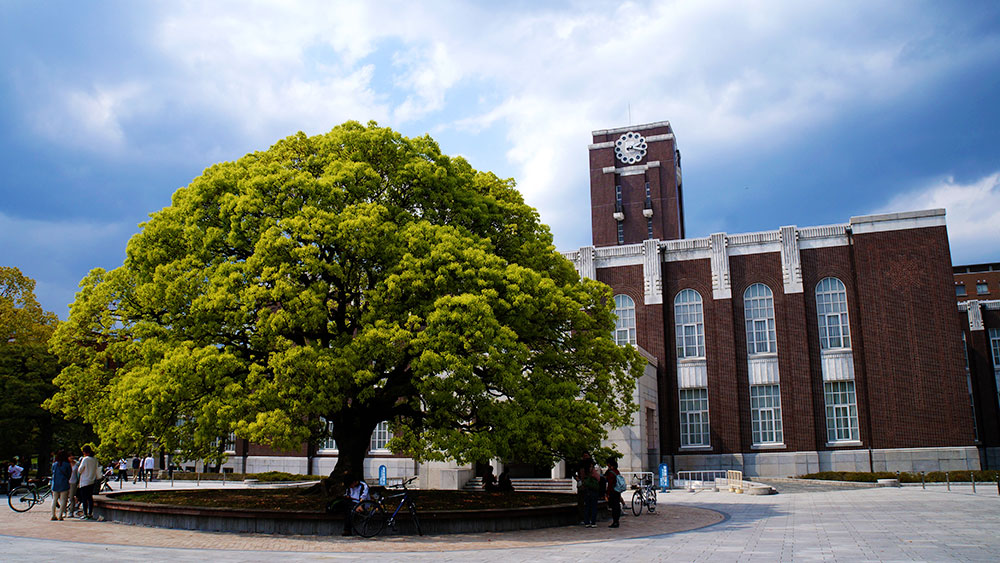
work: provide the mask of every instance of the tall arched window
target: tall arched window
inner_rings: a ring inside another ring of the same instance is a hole
[[[635,307],[634,301],[628,295],[614,295],[615,309],[615,313],[617,317],[614,338],[618,345],[630,344],[635,346],[636,342],[636,330]]]
[[[373,432],[371,437],[370,448],[371,451],[387,451],[387,444],[392,437],[392,433],[389,429],[387,421],[382,421],[377,426]]]
[[[323,438],[319,441],[318,448],[320,450],[327,450],[332,451],[338,449],[335,440],[332,435],[333,423],[327,420],[323,417],[320,417],[320,420],[325,426],[326,431]]]
[[[675,296],[674,304],[677,358],[700,358],[705,357],[703,308],[702,298],[697,291],[690,289],[684,289]]]
[[[744,296],[747,347],[748,355],[776,352],[776,344],[773,293],[767,285],[756,283],[746,289]]]
[[[838,279],[831,276],[820,281],[816,289],[817,311],[821,349],[851,348],[846,288],[844,284]]]

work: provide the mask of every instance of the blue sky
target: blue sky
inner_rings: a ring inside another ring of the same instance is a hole
[[[432,134],[446,153],[464,155],[476,168],[515,178],[527,202],[537,208],[563,251],[590,243],[587,145],[593,130],[663,120],[672,122],[683,155],[687,236],[839,223],[861,214],[946,207],[954,263],[1000,262],[1000,7],[994,2],[511,2],[198,2],[35,2],[7,0],[0,9],[0,265],[17,266],[39,283],[35,291],[44,307],[65,319],[79,281],[92,267],[114,268],[122,263],[126,242],[148,214],[169,204],[171,194],[215,162],[235,159],[300,130],[315,135],[349,119],[377,121],[410,136]]]

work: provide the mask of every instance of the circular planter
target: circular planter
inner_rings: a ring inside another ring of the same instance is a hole
[[[257,510],[205,507],[194,507],[115,500],[121,493],[110,493],[93,498],[95,515],[109,521],[167,528],[224,532],[311,535],[339,535],[343,528],[343,515],[300,511]],[[575,495],[567,495],[567,502],[541,507],[527,507],[511,509],[460,510],[445,510],[418,514],[420,526],[424,534],[437,534],[491,532],[541,528],[574,524],[579,520]],[[409,535],[416,533],[407,515],[402,510],[397,517],[397,530],[393,533]]]

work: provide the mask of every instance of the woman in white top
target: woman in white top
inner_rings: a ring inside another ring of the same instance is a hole
[[[93,519],[93,497],[95,486],[100,476],[100,468],[90,446],[86,444],[82,449],[84,456],[81,460],[78,467],[79,479],[79,486],[78,491],[84,513],[81,519]]]

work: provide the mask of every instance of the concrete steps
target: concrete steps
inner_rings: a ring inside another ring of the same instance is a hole
[[[512,478],[511,481],[515,491],[540,492],[567,493],[571,493],[575,492],[573,479],[518,478]],[[483,490],[482,481],[482,477],[476,477],[467,481],[461,490],[474,491],[479,491]]]

